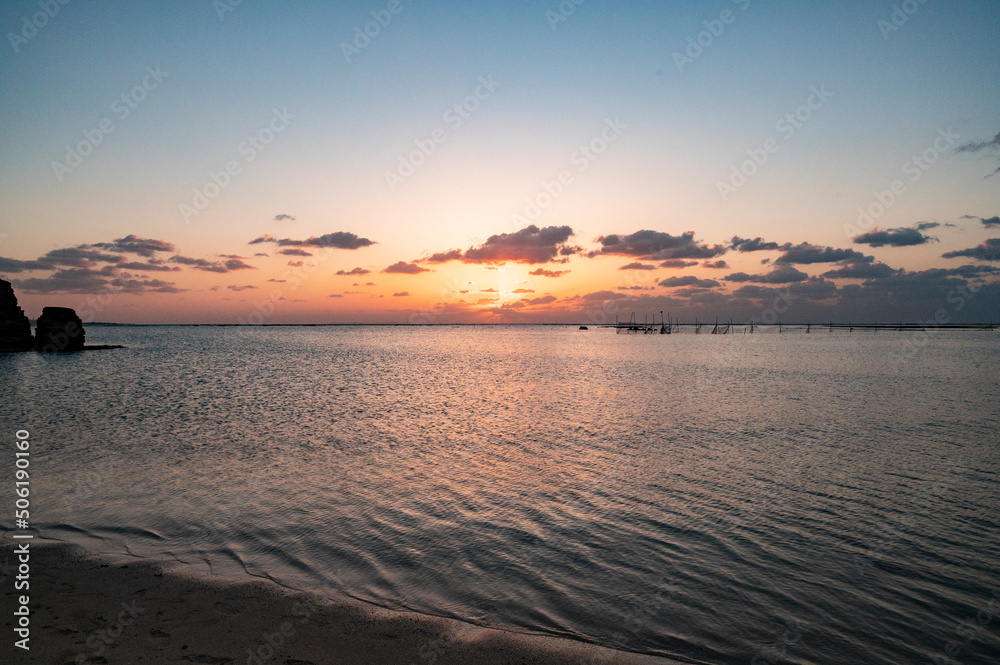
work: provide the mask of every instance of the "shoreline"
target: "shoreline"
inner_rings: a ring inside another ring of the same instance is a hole
[[[30,591],[14,591],[12,571],[4,582],[6,643],[1,649],[22,663],[198,663],[206,665],[365,663],[403,665],[457,665],[471,663],[544,663],[556,665],[680,665],[680,661],[616,650],[569,639],[476,626],[455,620],[386,609],[344,597],[292,591],[266,579],[241,582],[203,579],[178,572],[176,564],[96,555],[75,544],[40,539],[31,543]],[[15,647],[13,612],[22,592],[30,594],[30,653]],[[6,562],[16,559],[8,553]]]

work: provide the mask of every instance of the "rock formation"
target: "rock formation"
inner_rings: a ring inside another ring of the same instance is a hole
[[[35,347],[38,351],[49,352],[72,351],[84,349],[85,335],[82,322],[73,309],[60,307],[45,307],[37,323],[35,339]]]
[[[0,280],[0,350],[22,350],[31,349],[34,345],[29,320],[19,306],[11,284],[5,280]]]

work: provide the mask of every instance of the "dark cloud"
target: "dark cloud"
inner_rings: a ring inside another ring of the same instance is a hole
[[[334,298],[341,298],[345,295],[337,293],[339,294],[331,294],[327,297]]]
[[[277,214],[273,219],[273,221],[281,222],[286,221],[295,221],[296,217],[290,215],[284,214]]]
[[[152,258],[157,252],[171,252],[175,251],[175,247],[172,243],[162,240],[143,238],[137,236],[132,233],[122,238],[116,239],[110,243],[96,243],[91,246],[111,251],[134,254],[148,258]]]
[[[262,252],[258,252],[253,255],[256,257],[269,257],[269,254]]]
[[[985,151],[991,153],[1000,153],[1000,132],[992,140],[986,141],[976,141],[964,144],[957,148],[956,152],[962,152],[977,153]],[[990,178],[1000,172],[1000,166],[995,171],[985,176],[985,178]]]
[[[668,233],[649,230],[641,230],[625,236],[616,234],[607,236],[600,236],[595,240],[601,244],[601,249],[588,253],[589,257],[604,255],[615,255],[640,257],[649,260],[688,259],[709,259],[725,253],[729,248],[719,245],[711,246],[694,241],[694,231],[688,231],[676,237]]]
[[[670,259],[660,262],[659,267],[667,268],[682,269],[698,265],[698,261],[679,259]]]
[[[116,268],[127,270],[148,271],[160,271],[164,272],[169,271],[180,271],[181,269],[175,266],[172,267],[165,265],[161,262],[129,262],[127,263],[117,264]]]
[[[745,239],[735,235],[731,240],[730,248],[740,252],[749,252],[775,250],[784,248],[776,242],[766,242],[760,237],[752,239]]]
[[[563,271],[553,271],[540,268],[527,273],[532,276],[540,276],[552,278],[556,278],[560,277],[565,274],[567,274],[572,271],[567,270]]]
[[[558,299],[554,296],[550,295],[528,299],[523,299],[518,302],[522,302],[529,306],[545,305],[556,301]]]
[[[302,261],[290,261],[286,264],[291,267],[302,267],[306,264]]]
[[[874,261],[874,257],[867,256],[852,249],[837,249],[829,247],[823,247],[804,242],[794,246],[787,244],[782,247],[784,253],[776,259],[775,263],[784,264],[804,264],[829,263],[845,261],[866,262]]]
[[[617,269],[621,271],[630,270],[639,270],[648,271],[655,270],[656,266],[645,264],[638,262],[634,262],[622,266]]]
[[[962,219],[974,219],[980,221],[983,225],[985,227],[989,228],[993,227],[1000,226],[1000,216],[996,216],[989,218],[984,218],[976,216],[966,215]]]
[[[0,273],[5,273],[12,274],[36,270],[49,270],[53,268],[52,264],[36,260],[24,261],[12,258],[0,257]]]
[[[732,292],[734,297],[761,300],[778,299],[783,298],[791,302],[800,299],[816,301],[825,300],[836,297],[838,293],[838,289],[835,283],[823,279],[812,277],[804,281],[792,284],[780,290],[770,287],[747,284]]]
[[[1000,261],[1000,238],[992,238],[986,240],[978,246],[962,250],[943,253],[942,258],[951,258],[966,257],[984,261]]]
[[[307,251],[297,248],[286,248],[278,251],[278,254],[282,255],[293,256],[299,256],[306,257],[313,256],[313,254]]]
[[[70,293],[81,294],[92,294],[108,292],[116,292],[138,294],[149,292],[176,293],[184,292],[172,283],[156,279],[137,279],[125,273],[115,277],[110,269],[111,265],[99,270],[88,268],[75,268],[59,270],[45,278],[34,278],[12,282],[15,287],[27,293],[38,294]]]
[[[721,259],[714,261],[706,261],[701,264],[703,268],[712,269],[727,269],[730,267],[726,261]]]
[[[720,286],[719,282],[709,279],[701,279],[694,276],[679,276],[677,277],[669,277],[659,282],[659,286],[674,288],[679,287],[700,288],[698,289],[708,288],[712,288]]]
[[[988,141],[972,142],[961,145],[956,150],[956,152],[973,152],[973,153],[994,148],[1000,148],[1000,132],[993,139]]]
[[[258,287],[251,285],[245,285],[241,286],[233,285],[227,285],[227,289],[238,292],[248,290],[258,289]]]
[[[184,265],[206,267],[211,266],[213,262],[203,259],[197,259],[179,255],[175,255],[167,261]]]
[[[383,273],[392,274],[408,274],[413,275],[429,271],[429,270],[413,263],[400,261],[382,270]]]
[[[372,271],[360,267],[356,267],[349,271],[340,270],[335,274],[339,276],[356,275],[363,275],[368,274]]]
[[[335,232],[316,237],[316,235],[304,240],[299,240],[287,238],[277,239],[273,234],[265,234],[249,242],[249,244],[272,243],[282,246],[327,248],[347,249],[353,250],[374,245],[375,242],[348,232]]]
[[[579,253],[582,248],[565,244],[575,234],[570,226],[552,226],[539,229],[536,225],[531,225],[513,233],[505,233],[491,236],[479,247],[471,247],[463,253],[460,260],[467,263],[497,263],[510,262],[530,264],[537,264],[553,262],[560,263],[565,262],[569,256]],[[456,250],[437,255],[442,258],[452,256]]]
[[[82,268],[92,267],[96,263],[100,262],[107,263],[119,263],[125,260],[124,256],[117,254],[110,254],[102,252],[98,249],[94,249],[87,245],[81,245],[76,247],[52,250],[37,260],[41,263],[46,263],[52,266],[64,266]]]
[[[176,255],[167,260],[170,262],[191,266],[198,270],[217,273],[225,273],[242,270],[257,269],[253,266],[246,264],[242,259],[231,259],[221,262],[214,262],[203,259],[197,259],[180,255]]]
[[[935,240],[935,238],[925,235],[915,228],[893,228],[884,230],[877,229],[857,236],[852,239],[855,244],[863,244],[878,248],[886,246],[899,247],[921,245]]]
[[[841,278],[864,279],[884,278],[900,272],[883,263],[851,263],[822,274],[828,278]]]
[[[443,263],[455,260],[460,260],[463,255],[461,249],[453,249],[446,252],[441,252],[435,253],[421,261],[429,263]]]
[[[619,294],[612,291],[603,290],[605,291],[594,292],[581,296],[577,297],[577,299],[587,301],[600,301],[615,300],[629,297],[624,294]]]
[[[770,273],[752,275],[742,272],[733,273],[724,278],[725,281],[739,283],[751,282],[755,283],[774,284],[787,284],[805,281],[809,276],[805,273],[796,269],[790,265],[783,265],[774,268]]]

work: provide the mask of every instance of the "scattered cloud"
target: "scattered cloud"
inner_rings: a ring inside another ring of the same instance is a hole
[[[393,297],[406,297],[410,296],[410,292],[402,291],[404,292],[399,292],[393,293]]]
[[[203,259],[198,259],[187,257],[180,255],[174,255],[169,260],[170,262],[185,265],[203,267],[211,266],[213,262]]]
[[[679,259],[668,259],[660,263],[659,266],[665,268],[684,269],[698,265],[698,261]]]
[[[377,244],[375,242],[348,232],[335,232],[316,237],[316,235],[304,240],[297,240],[288,238],[280,239],[271,234],[265,234],[249,242],[249,244],[274,243],[280,246],[312,247],[321,248],[332,248],[353,250]]]
[[[408,274],[413,275],[429,271],[429,269],[424,268],[414,263],[409,263],[404,261],[400,261],[387,267],[381,272],[388,274]]]
[[[279,214],[274,216],[273,221],[279,222],[290,221],[296,221],[296,217],[286,214]]]
[[[990,228],[1000,226],[1000,216],[996,216],[989,218],[984,218],[977,216],[965,215],[961,218],[966,219],[972,219],[980,221],[984,227]]]
[[[824,278],[872,279],[888,277],[899,272],[901,272],[881,262],[869,263],[862,262],[858,263],[850,263],[836,269],[823,273]]]
[[[667,287],[671,288],[682,287],[696,288],[700,289],[717,287],[721,284],[715,280],[707,279],[703,279],[693,276],[678,276],[667,278],[659,282],[659,286]]]
[[[960,146],[956,149],[956,152],[978,152],[990,149],[1000,149],[1000,133],[998,133],[992,140],[966,143]]]
[[[830,247],[824,247],[804,242],[798,245],[787,244],[782,246],[783,254],[776,259],[774,263],[785,264],[802,264],[831,263],[845,261],[863,261],[868,262],[873,261],[874,257],[867,256],[852,249],[837,249]]]
[[[928,243],[937,239],[922,233],[916,228],[894,228],[881,230],[877,229],[857,236],[851,240],[856,244],[863,244],[878,248],[886,246],[895,247],[914,246]]]
[[[728,269],[730,267],[726,261],[721,259],[714,261],[706,261],[701,264],[703,268],[712,269]]]
[[[523,288],[519,288],[512,291],[513,294],[525,294],[534,293],[536,292],[532,289]]]
[[[421,259],[422,262],[433,263],[443,263],[456,260],[461,260],[463,255],[461,249],[453,249],[448,251],[435,253],[424,259]]]
[[[1000,261],[1000,238],[992,238],[984,241],[978,246],[962,250],[947,252],[941,255],[944,258],[950,258],[967,257],[982,261]]]
[[[655,270],[656,266],[645,264],[638,262],[634,262],[620,267],[617,269],[621,271],[628,270],[641,270],[648,271]]]
[[[501,264],[507,262],[531,264],[556,263],[565,263],[569,256],[581,253],[582,247],[567,244],[568,240],[575,234],[570,226],[553,226],[542,228],[531,225],[512,233],[504,233],[491,236],[481,245],[471,247],[463,252],[456,249],[434,254],[420,261],[432,263],[441,263],[454,260],[471,263]]]
[[[783,249],[783,246],[773,242],[766,242],[760,237],[752,239],[745,239],[735,235],[731,240],[730,245],[731,249],[741,252],[767,251]]]
[[[44,270],[49,270],[53,268],[52,264],[47,263],[37,260],[29,260],[27,261],[4,257],[0,257],[0,273],[14,274],[27,271]]]
[[[607,255],[633,256],[650,260],[687,259],[709,259],[725,253],[729,249],[721,245],[712,246],[694,241],[694,231],[689,231],[677,236],[662,232],[649,230],[641,230],[628,235],[611,235],[598,237],[595,241],[601,244],[601,248],[587,254],[588,257]]]
[[[539,268],[528,273],[529,275],[534,276],[540,276],[552,278],[557,278],[561,276],[572,272],[568,270],[562,271],[555,271]]]
[[[91,246],[111,251],[134,254],[148,258],[152,258],[158,252],[173,252],[176,248],[172,243],[162,240],[143,238],[137,236],[132,233],[122,238],[116,239],[109,243],[96,243]]]
[[[235,285],[228,285],[226,288],[233,291],[239,292],[241,291],[257,289],[258,287],[250,285],[239,286]]]
[[[203,259],[196,259],[179,255],[175,255],[168,260],[171,262],[190,266],[197,270],[218,273],[227,273],[242,270],[256,270],[256,268],[239,259],[231,259],[221,262],[213,262]]]
[[[353,276],[369,274],[372,271],[360,267],[356,267],[349,271],[339,270],[336,273],[336,275],[341,276]]]
[[[805,281],[810,276],[806,273],[799,270],[790,265],[777,266],[768,273],[752,275],[742,272],[733,273],[724,278],[725,281],[739,283],[751,282],[755,283],[772,284],[787,284]]]
[[[309,257],[314,255],[307,251],[297,248],[286,248],[278,251],[278,254],[283,255],[292,256],[296,256]]]
[[[181,271],[179,267],[166,265],[161,261],[151,262],[130,262],[118,264],[115,267],[124,270],[149,271],[159,271],[163,272],[172,271]]]

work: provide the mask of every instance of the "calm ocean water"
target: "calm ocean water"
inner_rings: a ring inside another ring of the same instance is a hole
[[[32,432],[34,522],[43,535],[81,543],[92,550],[180,560],[194,573],[232,577],[265,576],[299,589],[333,589],[379,605],[556,635],[705,663],[945,663],[945,648],[960,649],[952,663],[1000,662],[1000,405],[1000,336],[995,332],[791,332],[787,334],[632,336],[568,327],[338,327],[334,328],[88,327],[88,342],[126,344],[125,350],[66,355],[0,354],[0,420],[9,441],[17,428]]]

